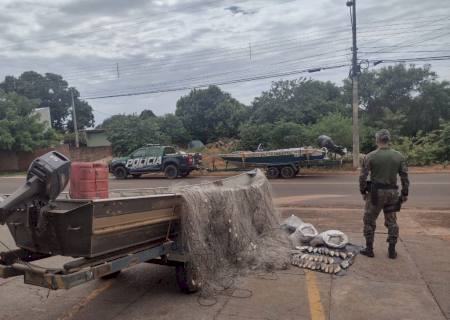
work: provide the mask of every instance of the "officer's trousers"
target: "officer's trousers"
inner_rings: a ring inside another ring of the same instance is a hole
[[[365,205],[363,223],[364,221],[364,236],[369,243],[373,243],[376,226],[376,221],[381,211],[384,207],[396,204],[399,200],[399,194],[397,190],[391,189],[380,189],[373,192],[378,192],[377,201],[374,205],[370,192],[367,196]],[[387,241],[394,244],[396,243],[399,235],[399,228],[397,221],[396,212],[389,213],[384,213],[385,225],[388,229],[388,236]]]

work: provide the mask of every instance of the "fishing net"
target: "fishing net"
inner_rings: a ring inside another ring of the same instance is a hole
[[[184,201],[181,221],[182,225],[183,242],[190,255],[189,268],[200,287],[202,293],[209,295],[234,286],[235,280],[238,276],[246,274],[250,271],[269,272],[279,269],[285,269],[290,262],[289,257],[289,241],[286,234],[280,227],[280,217],[272,202],[270,186],[265,176],[259,169],[252,177],[241,174],[239,182],[235,177],[201,185],[174,188],[173,191],[182,195]]]

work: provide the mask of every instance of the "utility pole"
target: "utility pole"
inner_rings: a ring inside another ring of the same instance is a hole
[[[76,148],[79,148],[79,138],[77,126],[76,114],[75,105],[74,101],[73,88],[71,88],[71,95],[72,109],[73,121],[75,137],[75,144]]]
[[[350,9],[351,14],[352,30],[352,67],[351,71],[352,79],[352,115],[353,147],[353,168],[356,169],[359,167],[359,148],[360,150],[359,141],[359,102],[358,87],[359,67],[357,59],[357,51],[356,24],[356,0],[349,0],[345,3]]]

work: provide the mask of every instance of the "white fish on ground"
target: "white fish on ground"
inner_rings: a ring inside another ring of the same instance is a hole
[[[308,254],[302,254],[301,257],[301,259],[306,259],[308,256]]]
[[[340,265],[343,269],[344,269],[348,268],[350,264],[349,263],[347,260],[343,260]]]
[[[318,252],[318,248],[314,247],[313,252],[316,253]]]
[[[341,268],[337,263],[334,267],[334,274],[335,274],[339,273],[342,269]]]
[[[339,253],[339,254],[342,259],[346,259],[347,258],[347,254],[346,253],[342,251],[342,252]]]
[[[325,271],[326,265],[326,263],[321,263],[321,271]]]
[[[335,254],[335,253],[332,249],[330,252],[330,256],[332,256],[332,258]]]

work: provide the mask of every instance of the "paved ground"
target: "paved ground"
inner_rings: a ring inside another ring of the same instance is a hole
[[[401,238],[398,246],[399,256],[394,262],[386,257],[386,231],[380,216],[375,249],[377,258],[373,259],[358,256],[348,275],[340,277],[304,271],[295,267],[266,277],[250,277],[241,281],[236,295],[252,295],[248,298],[238,298],[225,295],[218,296],[216,301],[202,301],[195,295],[183,295],[178,292],[172,268],[150,265],[141,265],[124,272],[117,279],[106,281],[95,281],[68,291],[51,292],[47,290],[24,285],[21,278],[0,280],[0,319],[172,319],[450,319],[450,174],[420,174],[411,176],[412,183],[411,198],[399,216]],[[304,176],[288,181],[278,180],[272,181],[275,201],[284,216],[295,214],[312,223],[320,230],[339,229],[349,234],[352,242],[362,243],[361,211],[362,205],[357,189],[356,176],[342,175],[338,176]],[[158,178],[121,181],[111,180],[111,188],[153,187],[166,185],[173,182]],[[13,191],[22,181],[17,178],[0,178],[0,194]],[[13,244],[5,228],[0,228],[0,240]],[[196,183],[209,178],[189,178],[174,183]],[[46,263],[60,263],[58,257]],[[213,302],[213,306],[205,307],[200,304]]]

